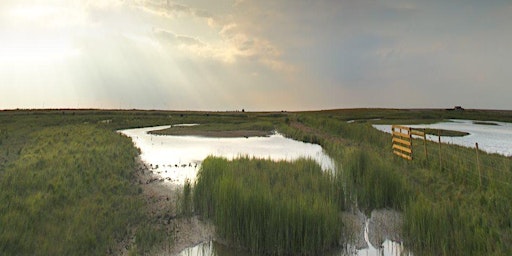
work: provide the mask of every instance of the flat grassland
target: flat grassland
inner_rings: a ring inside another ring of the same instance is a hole
[[[129,253],[138,254],[150,253],[163,242],[172,245],[175,238],[172,229],[162,230],[147,211],[148,198],[137,178],[137,151],[129,139],[115,132],[120,129],[150,126],[197,123],[201,126],[157,132],[162,134],[216,136],[239,136],[266,135],[276,130],[291,138],[320,144],[339,166],[339,176],[343,178],[345,205],[356,205],[367,213],[374,209],[389,208],[404,212],[403,229],[405,244],[417,255],[512,255],[512,209],[509,202],[512,198],[512,159],[480,152],[479,163],[474,156],[475,150],[444,144],[440,152],[437,144],[428,142],[429,159],[420,152],[413,161],[406,161],[392,155],[390,136],[371,128],[372,123],[405,124],[431,123],[447,119],[512,122],[512,111],[469,110],[455,111],[436,109],[353,109],[298,112],[268,112],[264,113],[110,110],[72,110],[24,110],[0,111],[0,255],[34,254],[51,255],[117,254],[120,241],[135,237],[126,247]],[[167,220],[181,218],[175,204],[169,203]]]

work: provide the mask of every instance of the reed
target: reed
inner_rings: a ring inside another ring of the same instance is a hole
[[[203,163],[193,190],[195,210],[204,217],[213,220],[219,235],[230,242],[235,246],[245,248],[254,253],[280,255],[305,255],[318,254],[340,244],[342,224],[338,213],[345,206],[339,203],[344,199],[343,191],[336,185],[332,176],[323,172],[318,164],[311,160],[298,160],[292,163],[282,161],[278,162],[267,160],[242,158],[231,161],[220,158],[209,157]]]
[[[186,179],[183,188],[182,193],[179,195],[177,205],[178,210],[179,214],[183,216],[188,217],[192,216],[193,212],[192,191],[192,185],[189,179]]]

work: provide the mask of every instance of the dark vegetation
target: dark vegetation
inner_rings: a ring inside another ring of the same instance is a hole
[[[209,122],[201,125],[193,126],[173,126],[169,128],[150,132],[150,133],[158,135],[192,135],[217,138],[222,137],[243,137],[266,136],[271,135],[276,126],[270,121],[249,119],[249,118],[238,120],[225,120],[221,123],[219,122],[211,123]]]
[[[499,124],[494,122],[490,122],[478,121],[473,121],[474,124],[484,125],[499,126]]]
[[[222,180],[223,196],[232,196],[248,207],[282,209],[264,214],[289,214],[291,226],[275,227],[277,241],[269,241],[257,236],[248,238],[247,231],[253,228],[258,216],[243,214],[259,210],[241,207],[228,211],[201,208],[200,187],[190,189],[182,196],[196,199],[192,210],[192,204],[184,205],[183,215],[191,214],[194,210],[214,219],[229,238],[228,230],[238,230],[241,238],[231,238],[233,243],[257,252],[270,252],[291,250],[299,254],[319,251],[336,243],[329,239],[287,243],[280,239],[302,228],[292,223],[306,213],[315,216],[313,210],[326,208],[325,212],[356,206],[367,212],[379,208],[397,209],[404,212],[404,229],[406,245],[417,255],[512,255],[512,206],[512,159],[480,152],[480,163],[476,163],[475,150],[444,144],[440,150],[436,143],[427,143],[429,155],[428,160],[420,147],[416,152],[413,161],[406,161],[391,154],[391,137],[372,128],[371,123],[418,124],[453,119],[512,122],[512,112],[475,110],[454,111],[438,110],[349,109],[295,113],[247,113],[150,111],[48,110],[0,111],[0,255],[36,254],[64,254],[79,255],[104,254],[134,226],[140,226],[136,235],[136,254],[147,252],[152,246],[165,240],[161,231],[145,224],[143,212],[144,204],[138,195],[139,191],[132,181],[137,152],[128,139],[116,133],[118,129],[185,123],[213,123],[209,130],[227,130],[239,127],[249,130],[278,131],[294,139],[321,144],[336,162],[340,171],[333,180],[341,191],[323,196],[327,192],[309,192],[295,204],[281,202],[264,194],[255,196],[254,191],[267,191],[274,188],[263,187],[264,182],[252,182],[250,190],[241,185],[249,179],[255,179],[253,171],[269,171],[269,175],[281,165],[287,174],[283,179],[291,179],[290,171],[315,173],[307,163],[269,163],[265,161],[244,159],[232,163],[219,159],[209,159],[205,164],[218,165],[228,172],[234,172],[239,168],[250,170],[247,176],[213,179],[209,185]],[[249,216],[236,225],[218,216]],[[313,201],[307,211],[299,211],[300,201],[317,200],[318,208]],[[229,183],[237,193],[228,193],[225,188]],[[292,188],[283,185],[276,187],[285,191]],[[260,204],[247,204],[245,200],[255,200]],[[331,223],[332,219],[325,214],[325,223]],[[304,181],[318,178],[305,176]],[[221,204],[222,200],[212,199],[214,203]],[[343,193],[345,201],[340,200],[339,193]],[[310,243],[320,245],[315,250]]]
[[[428,128],[429,129],[425,129],[425,133],[428,134],[430,134],[436,136],[442,136],[457,137],[461,137],[469,135],[469,133],[465,132],[456,131],[452,130],[436,129],[432,129]]]

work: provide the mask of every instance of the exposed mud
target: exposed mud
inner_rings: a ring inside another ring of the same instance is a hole
[[[383,244],[385,240],[396,241],[402,241],[402,230],[403,218],[401,213],[393,210],[381,209],[383,210],[374,210],[371,214],[369,221],[369,227],[368,234],[370,243],[376,248],[379,248]]]
[[[139,161],[136,175],[135,184],[141,187],[142,191],[141,195],[146,203],[145,215],[147,223],[158,229],[163,229],[166,234],[165,242],[157,246],[147,253],[151,255],[174,255],[187,248],[214,239],[214,229],[213,225],[204,222],[197,217],[182,217],[178,215],[177,208],[178,199],[183,186],[170,183],[162,179],[156,179],[154,174],[150,172],[150,168],[141,161]],[[129,255],[135,244],[135,234],[138,227],[134,227],[123,241],[119,242],[115,249],[110,250],[110,255]]]

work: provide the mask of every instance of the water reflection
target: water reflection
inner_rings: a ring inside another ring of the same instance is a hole
[[[469,135],[461,137],[451,137],[441,136],[442,142],[446,143],[455,144],[467,147],[475,148],[475,143],[479,143],[479,148],[484,151],[490,153],[495,153],[507,156],[512,156],[512,124],[503,122],[491,122],[495,125],[489,125],[474,123],[478,121],[466,120],[449,120],[451,121],[432,124],[416,125],[410,125],[410,127],[417,128],[426,128],[452,130],[460,131],[469,133]],[[391,134],[391,125],[372,125],[377,129]],[[434,141],[438,140],[437,136],[428,135],[427,139]]]
[[[343,248],[339,248],[323,254],[327,256],[401,256],[403,255],[410,256],[414,255],[404,247],[402,243],[389,240],[385,240],[379,247],[374,247],[370,241],[369,236],[369,230],[370,220],[366,219],[364,230],[364,239],[366,243],[366,248],[358,248],[352,244],[348,244]],[[257,256],[257,254],[252,254],[245,251],[237,250],[212,241],[208,241],[186,249],[179,253],[178,256]]]
[[[179,184],[183,184],[185,179],[194,180],[201,163],[207,156],[212,155],[225,157],[231,159],[241,156],[251,156],[259,158],[269,158],[275,160],[294,160],[302,157],[311,158],[318,162],[321,166],[323,170],[334,170],[334,162],[323,150],[321,146],[315,144],[305,143],[286,138],[279,134],[275,134],[268,137],[230,138],[214,138],[191,136],[161,136],[148,134],[149,131],[169,128],[169,126],[154,127],[124,130],[120,132],[132,138],[136,146],[141,149],[141,156],[142,160],[151,166],[154,173],[167,181]]]
[[[412,255],[405,252],[403,245],[399,243],[386,240],[379,249],[373,248],[358,249],[351,245],[348,245],[344,248],[336,250],[332,252],[327,252],[325,256],[389,256]],[[208,241],[186,249],[176,256],[257,256],[254,254],[229,248],[213,241]]]

